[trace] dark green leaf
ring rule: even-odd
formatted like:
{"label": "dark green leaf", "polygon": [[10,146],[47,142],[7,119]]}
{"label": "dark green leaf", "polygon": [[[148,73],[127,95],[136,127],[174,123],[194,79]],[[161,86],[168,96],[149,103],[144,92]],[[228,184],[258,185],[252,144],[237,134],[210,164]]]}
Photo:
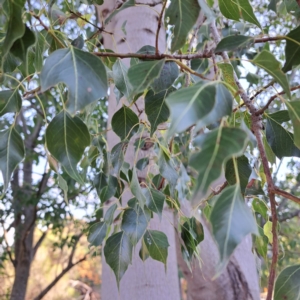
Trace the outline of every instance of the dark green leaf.
{"label": "dark green leaf", "polygon": [[71,46],[69,49],[60,49],[51,54],[47,59],[41,73],[41,87],[42,91],[45,91],[51,87],[61,82],[65,83],[68,87],[68,99],[67,104],[68,110],[72,113],[82,109],[87,105],[105,96],[106,96],[108,87],[105,67],[99,58],[89,53],[85,52]]}
{"label": "dark green leaf", "polygon": [[279,61],[277,61],[273,54],[266,50],[261,51],[258,55],[251,61],[259,67],[262,68],[278,82],[282,87],[288,97],[290,98],[291,96],[290,90],[289,83],[286,76],[281,69],[281,65]]}
{"label": "dark green leaf", "polygon": [[157,213],[160,219],[161,219],[162,215],[162,212],[165,200],[165,195],[161,192],[157,190],[150,188],[146,188],[142,190],[146,198],[146,205],[152,212]]}
{"label": "dark green leaf", "polygon": [[244,194],[250,176],[252,171],[252,169],[246,156],[242,156],[240,157],[231,159],[227,162],[225,170],[225,175],[226,179],[230,185],[232,185],[236,184],[236,175],[235,173],[233,159],[236,159],[236,161],[238,168],[238,174],[240,182],[240,187],[243,194]]}
{"label": "dark green leaf", "polygon": [[[128,77],[133,89],[132,93],[136,94],[142,92],[152,83],[155,78],[159,77],[165,61],[163,58],[162,60],[158,60],[144,61],[134,65],[129,68],[128,73]],[[132,97],[134,95],[133,94],[130,96]]]}
{"label": "dark green leaf", "polygon": [[79,117],[75,116],[73,119],[66,111],[62,111],[54,117],[48,126],[46,130],[46,139],[47,147],[52,156],[61,164],[66,172],[74,179],[83,185],[83,181],[77,170],[77,165],[82,156],[84,151],[86,147],[90,145],[90,135],[87,127],[83,121]]}
{"label": "dark green leaf", "polygon": [[201,149],[201,151],[192,155],[189,165],[198,171],[197,180],[194,193],[200,191],[205,194],[211,183],[215,180],[220,177],[224,163],[231,157],[242,155],[248,141],[247,135],[244,130],[237,128],[226,128],[220,127],[204,135],[198,136],[195,141],[195,145]]}
{"label": "dark green leaf", "polygon": [[242,19],[256,25],[261,28],[261,27],[258,21],[253,12],[252,6],[251,5],[248,0],[219,0],[219,7],[221,12],[226,18],[238,21]]}
{"label": "dark green leaf", "polygon": [[137,171],[135,167],[134,166],[132,173],[132,178],[130,184],[130,189],[132,193],[136,198],[138,201],[140,206],[143,208],[146,202],[146,199],[144,195],[137,176]]}
{"label": "dark green leaf", "polygon": [[166,97],[169,93],[171,91],[164,91],[157,93],[155,93],[151,90],[149,90],[146,95],[145,98],[145,111],[147,115],[149,121],[151,125],[151,136],[155,132],[159,124],[160,124],[167,121],[169,117],[170,114],[169,109],[165,102]]}
{"label": "dark green leaf", "polygon": [[155,79],[151,85],[151,87],[156,95],[158,92],[164,91],[170,88],[179,74],[179,70],[177,65],[176,63],[171,61],[167,61],[164,65],[158,78]]}
{"label": "dark green leaf", "polygon": [[222,192],[217,198],[210,216],[210,220],[212,224],[213,234],[219,248],[221,263],[221,268],[227,264],[230,256],[245,236],[251,233],[257,234],[258,232],[255,220],[251,212],[245,203],[244,199],[241,194],[240,188],[237,184],[226,188]]}
{"label": "dark green leaf", "polygon": [[138,130],[139,119],[135,113],[129,108],[125,106],[124,106],[114,114],[112,118],[112,128],[115,133],[122,139],[120,140],[130,139]]}
{"label": "dark green leaf", "polygon": [[14,170],[17,166],[23,159],[25,154],[24,145],[23,141],[20,135],[13,127],[9,127],[11,128],[1,131],[0,132],[0,168],[4,184],[3,187],[3,194],[7,190],[11,176]]}
{"label": "dark green leaf", "polygon": [[130,100],[129,98],[131,95],[132,87],[129,81],[127,73],[128,73],[128,68],[123,62],[121,59],[118,59],[114,64],[112,70],[113,72],[113,76],[115,84],[118,89],[128,100],[129,101]]}
{"label": "dark green leaf", "polygon": [[299,282],[300,274],[300,265],[298,264],[299,265],[290,266],[284,269],[278,276],[275,283],[274,298],[274,300],[290,300],[299,299],[300,295],[300,280]]}
{"label": "dark green leaf", "polygon": [[116,203],[112,205],[111,205],[106,212],[104,217],[104,221],[107,225],[111,225],[113,221],[114,218],[114,214],[117,208],[118,207]]}
{"label": "dark green leaf", "polygon": [[129,238],[133,246],[135,246],[143,235],[146,230],[147,227],[151,217],[150,211],[146,208],[142,209],[138,204],[136,209],[132,208],[129,208],[125,209],[122,220],[122,224],[121,227],[122,229],[126,234]]}
{"label": "dark green leaf", "polygon": [[112,148],[110,157],[113,169],[113,174],[117,176],[118,178],[120,170],[123,164],[124,158],[124,152],[126,151],[128,143],[126,142],[121,142],[117,144]]}
{"label": "dark green leaf", "polygon": [[300,150],[295,146],[294,142],[294,138],[292,133],[288,131],[277,122],[273,119],[272,120],[271,115],[269,115],[267,120],[266,133],[266,138],[272,150],[277,157],[281,159],[283,157],[290,157],[294,156],[296,157],[300,157]]}
{"label": "dark green leaf", "polygon": [[6,90],[0,91],[0,116],[2,116],[7,113],[12,112],[19,112],[21,108],[22,104],[22,101],[17,89],[13,90]]}
{"label": "dark green leaf", "polygon": [[290,121],[291,120],[288,110],[281,110],[274,113],[270,114],[268,114],[269,118],[281,124],[281,123]]}
{"label": "dark green leaf", "polygon": [[254,211],[258,213],[266,220],[268,219],[268,208],[265,202],[262,200],[258,198],[254,198],[252,202],[252,206]]}
{"label": "dark green leaf", "polygon": [[225,51],[231,51],[240,50],[245,48],[249,48],[252,43],[254,43],[254,39],[252,37],[240,35],[232,35],[222,39],[218,44],[215,50],[215,53],[219,53]]}
{"label": "dark green leaf", "polygon": [[300,26],[297,27],[297,28],[290,31],[287,35],[286,41],[285,52],[286,61],[284,66],[283,69],[284,72],[287,72],[291,70],[293,66],[296,66],[300,64]]}
{"label": "dark green leaf", "polygon": [[153,230],[147,230],[145,234],[144,235],[144,242],[151,258],[158,261],[162,262],[166,266],[167,259],[168,253],[168,249],[169,245],[167,237],[164,233],[159,231]]}
{"label": "dark green leaf", "polygon": [[101,189],[100,194],[98,193],[100,200],[103,203],[111,199],[115,194],[117,190],[118,182],[117,178],[111,175],[108,176],[107,184]]}
{"label": "dark green leaf", "polygon": [[104,247],[104,255],[107,263],[111,268],[115,274],[118,286],[119,286],[120,281],[127,269],[132,260],[132,249],[133,247],[128,236],[122,231],[115,234],[108,238]]}
{"label": "dark green leaf", "polygon": [[197,20],[200,11],[200,7],[197,0],[184,0],[186,1],[178,0],[173,0],[166,11],[166,17],[169,18],[169,24],[174,26],[174,35],[172,39],[171,46],[171,53],[183,47],[186,41],[188,34]]}
{"label": "dark green leaf", "polygon": [[139,252],[139,255],[142,260],[143,261],[144,261],[149,257],[149,253],[143,240],[142,239],[141,248]]}
{"label": "dark green leaf", "polygon": [[107,224],[104,222],[98,222],[94,224],[90,227],[90,228],[88,236],[88,242],[93,245],[96,246],[100,246],[102,243],[106,235],[107,229]]}
{"label": "dark green leaf", "polygon": [[136,164],[136,168],[141,171],[149,164],[149,157],[143,157],[145,158],[141,158]]}
{"label": "dark green leaf", "polygon": [[292,121],[293,126],[294,130],[294,142],[296,146],[300,149],[300,101],[298,100],[296,101],[286,102],[286,106],[288,107],[289,114]]}
{"label": "dark green leaf", "polygon": [[84,45],[84,40],[82,36],[83,35],[79,35],[77,38],[72,41],[71,45],[79,49],[82,49]]}

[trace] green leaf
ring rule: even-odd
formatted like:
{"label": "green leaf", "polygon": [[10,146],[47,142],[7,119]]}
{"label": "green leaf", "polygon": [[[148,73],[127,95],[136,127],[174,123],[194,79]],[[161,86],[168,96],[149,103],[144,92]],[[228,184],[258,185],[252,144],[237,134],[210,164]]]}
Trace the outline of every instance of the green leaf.
{"label": "green leaf", "polygon": [[102,243],[106,235],[107,229],[107,224],[104,222],[97,222],[90,227],[88,237],[88,242],[93,245],[96,246],[100,246]]}
{"label": "green leaf", "polygon": [[137,206],[134,210],[134,208],[129,208],[125,209],[122,220],[122,223],[121,228],[126,234],[129,238],[133,246],[135,246],[146,231],[148,224],[151,218],[151,214],[149,210],[146,208],[142,209],[138,204]]}
{"label": "green leaf", "polygon": [[254,43],[254,39],[252,37],[240,35],[231,35],[222,39],[218,44],[215,50],[215,53],[219,53],[225,51],[238,51],[247,48],[249,48],[252,43]]}
{"label": "green leaf", "polygon": [[112,69],[113,73],[113,77],[115,84],[118,89],[128,100],[129,102],[129,98],[131,95],[132,87],[129,81],[128,74],[127,76],[128,71],[128,67],[125,65],[121,59],[117,59],[117,60],[114,64]]}
{"label": "green leaf", "polygon": [[146,205],[152,212],[157,213],[161,221],[162,216],[162,212],[165,200],[165,195],[161,192],[152,188],[146,188],[142,190],[146,199]]}
{"label": "green leaf", "polygon": [[173,0],[169,6],[166,11],[165,17],[169,19],[169,25],[174,25],[174,35],[172,39],[171,46],[171,53],[183,47],[186,41],[188,34],[197,20],[200,11],[200,7],[197,0],[184,0],[186,1],[178,0]]}
{"label": "green leaf", "polygon": [[300,150],[295,146],[294,142],[294,138],[292,133],[288,131],[272,118],[272,115],[268,115],[266,129],[266,137],[267,141],[275,155],[279,158],[286,157],[300,157]]}
{"label": "green leaf", "polygon": [[233,95],[238,103],[242,102],[241,101],[239,94],[239,89],[235,81],[234,75],[234,71],[233,66],[229,63],[219,63],[218,66],[221,70],[223,79],[231,88],[230,90]]}
{"label": "green leaf", "polygon": [[276,157],[273,151],[267,141],[265,134],[263,134],[263,143],[265,150],[268,161],[272,164],[275,164],[276,162]]}
{"label": "green leaf", "polygon": [[139,252],[139,255],[143,262],[149,257],[149,253],[143,240],[142,239],[141,248]]}
{"label": "green leaf", "polygon": [[130,139],[138,130],[139,119],[135,113],[129,108],[125,106],[124,106],[120,109],[113,115],[111,124],[112,126],[113,131],[122,139],[120,140]]}
{"label": "green leaf", "polygon": [[246,236],[251,233],[257,234],[258,232],[255,220],[251,212],[245,203],[238,185],[234,185],[226,188],[222,192],[217,198],[211,213],[210,218],[214,237],[218,245],[219,251],[220,252],[221,268],[225,267],[231,255],[235,249],[243,239]]}
{"label": "green leaf", "polygon": [[118,288],[121,279],[125,273],[128,267],[132,260],[132,249],[133,247],[128,236],[122,231],[115,234],[108,238],[104,247],[104,253],[105,259],[108,264],[115,274],[118,286]]}
{"label": "green leaf", "polygon": [[300,101],[298,100],[296,101],[292,101],[290,102],[286,101],[285,103],[288,109],[289,114],[292,121],[293,126],[294,130],[294,142],[296,146],[300,149]]}
{"label": "green leaf", "polygon": [[289,84],[286,76],[281,69],[281,65],[279,61],[277,61],[273,54],[266,50],[261,51],[258,55],[251,61],[259,67],[262,68],[278,82],[282,87],[288,97],[290,98],[291,96]]}
{"label": "green leaf", "polygon": [[[4,41],[2,47],[2,59],[4,59],[6,55],[10,50],[15,41],[23,36],[25,31],[25,24],[23,24],[22,15],[23,8],[25,4],[26,0],[10,0],[9,2],[8,0],[9,8],[9,15],[8,19],[7,30]],[[3,60],[2,63],[3,65]]]}
{"label": "green leaf", "polygon": [[138,200],[139,204],[143,209],[146,202],[146,198],[144,195],[137,176],[137,171],[135,167],[134,166],[132,173],[132,178],[130,184],[130,189],[132,193],[136,198]]}
{"label": "green leaf", "polygon": [[168,249],[169,245],[167,237],[163,232],[154,230],[147,230],[145,234],[143,239],[150,256],[153,259],[161,262],[166,266],[167,259],[168,253]]}
{"label": "green leaf", "polygon": [[170,88],[179,74],[179,70],[177,65],[176,63],[171,61],[166,61],[168,62],[165,62],[160,73],[159,77],[154,80],[151,85],[151,87],[156,95],[158,92],[164,91]]}
{"label": "green leaf", "polygon": [[194,216],[184,223],[181,227],[182,228],[181,235],[182,240],[183,240],[188,252],[189,256],[189,258],[191,258],[193,253],[197,253],[197,246],[204,238],[204,233],[202,224],[197,220],[196,220]]}
{"label": "green leaf", "polygon": [[130,98],[135,94],[142,92],[152,83],[155,78],[159,77],[165,61],[163,58],[162,60],[158,60],[144,61],[134,65],[129,68],[128,73],[128,77],[133,89]]}
{"label": "green leaf", "polygon": [[256,25],[261,28],[261,26],[258,21],[253,12],[252,6],[250,4],[248,0],[219,0],[219,7],[221,12],[226,18],[238,21],[242,19]]}
{"label": "green leaf", "polygon": [[137,169],[141,171],[145,169],[146,166],[149,165],[149,157],[144,157],[137,161],[136,166]]}
{"label": "green leaf", "polygon": [[272,244],[273,242],[272,226],[272,222],[268,220],[264,225],[263,227],[263,231],[265,235],[266,236],[267,236],[270,243]]}
{"label": "green leaf", "polygon": [[252,169],[250,165],[247,157],[243,155],[237,158],[230,159],[227,163],[226,166],[225,171],[225,175],[226,179],[230,185],[232,185],[236,184],[236,175],[235,173],[233,159],[235,159],[237,164],[238,170],[238,174],[240,182],[240,187],[243,195],[244,193],[250,176],[252,171]]}
{"label": "green leaf", "polygon": [[84,184],[83,180],[79,174],[77,170],[77,165],[82,156],[84,151],[86,147],[90,145],[90,135],[87,127],[83,121],[79,117],[75,116],[73,119],[66,111],[62,111],[54,117],[48,126],[46,130],[46,141],[47,147],[52,156],[62,165],[64,169],[70,176],[81,184]]}
{"label": "green leaf", "polygon": [[22,139],[20,135],[13,127],[9,127],[11,128],[1,131],[0,132],[0,168],[4,184],[3,185],[3,194],[5,193],[8,187],[11,176],[13,172],[17,166],[23,159],[25,155],[24,144]]}
{"label": "green leaf", "polygon": [[255,247],[259,255],[260,255],[265,259],[267,259],[268,243],[268,238],[264,235],[263,230],[262,228],[258,226],[259,235],[255,237]]}
{"label": "green leaf", "polygon": [[286,61],[284,65],[283,70],[285,72],[287,72],[291,70],[293,66],[296,66],[300,64],[300,26],[296,27],[298,28],[292,30],[287,34],[286,38],[285,55]]}
{"label": "green leaf", "polygon": [[275,283],[274,298],[274,300],[290,300],[299,299],[300,295],[300,280],[299,282],[300,274],[300,264],[292,266],[290,266],[284,269],[278,276]]}
{"label": "green leaf", "polygon": [[69,112],[73,113],[84,108],[87,105],[107,95],[108,86],[105,67],[99,58],[89,53],[85,52],[71,46],[69,49],[60,49],[51,54],[47,59],[41,73],[41,88],[42,92],[61,82],[65,83],[68,87],[68,96],[67,107]]}
{"label": "green leaf", "polygon": [[6,90],[0,91],[0,116],[2,116],[7,113],[14,112],[19,112],[21,108],[22,104],[22,101],[17,89],[13,90]]}
{"label": "green leaf", "polygon": [[268,117],[274,121],[275,121],[281,124],[284,122],[287,122],[291,120],[290,117],[288,110],[281,110],[274,113],[270,114],[268,114]]}
{"label": "green leaf", "polygon": [[121,11],[125,9],[130,7],[135,6],[135,0],[129,0],[125,2],[124,2],[120,7],[112,12],[105,21],[106,26],[112,18]]}
{"label": "green leaf", "polygon": [[107,184],[101,189],[99,197],[101,202],[104,203],[112,198],[115,194],[117,190],[118,185],[118,181],[117,178],[111,175],[108,176]]}
{"label": "green leaf", "polygon": [[265,202],[262,200],[258,198],[254,198],[252,202],[252,207],[254,211],[258,213],[266,220],[268,219],[268,208]]}
{"label": "green leaf", "polygon": [[15,41],[10,50],[11,53],[18,58],[24,62],[25,68],[27,71],[27,53],[29,48],[34,44],[35,44],[35,35],[26,25],[25,30],[25,32],[23,36]]}
{"label": "green leaf", "polygon": [[158,93],[155,93],[151,90],[148,91],[145,97],[145,111],[147,115],[149,121],[151,125],[151,130],[150,134],[153,135],[153,134],[157,129],[158,125],[168,120],[170,114],[168,106],[166,104],[165,100],[167,96],[173,89],[172,90],[166,91],[162,91]]}
{"label": "green leaf", "polygon": [[61,174],[58,174],[58,185],[62,190],[64,194],[64,199],[66,204],[68,204],[68,186],[67,181],[63,178]]}
{"label": "green leaf", "polygon": [[117,176],[118,178],[119,174],[119,173],[124,161],[124,152],[126,151],[128,144],[127,142],[121,142],[117,144],[112,148],[110,158],[113,169],[113,175]]}
{"label": "green leaf", "polygon": [[220,177],[224,163],[231,157],[242,155],[248,141],[247,135],[244,130],[237,128],[227,128],[220,127],[206,134],[198,136],[195,140],[195,145],[201,149],[201,151],[192,155],[188,164],[195,169],[198,173],[194,194],[196,194],[199,190],[205,194],[211,183],[215,180]]}
{"label": "green leaf", "polygon": [[107,225],[111,225],[113,221],[114,217],[114,214],[118,206],[116,203],[112,205],[111,205],[106,212],[104,217],[104,221]]}
{"label": "green leaf", "polygon": [[171,115],[171,122],[168,134],[170,136],[176,133],[182,132],[199,121],[201,119],[208,115],[212,110],[214,106],[216,99],[216,89],[217,85],[209,83],[207,84],[199,83],[191,87],[184,88],[172,93],[167,97],[166,101],[170,109]]}

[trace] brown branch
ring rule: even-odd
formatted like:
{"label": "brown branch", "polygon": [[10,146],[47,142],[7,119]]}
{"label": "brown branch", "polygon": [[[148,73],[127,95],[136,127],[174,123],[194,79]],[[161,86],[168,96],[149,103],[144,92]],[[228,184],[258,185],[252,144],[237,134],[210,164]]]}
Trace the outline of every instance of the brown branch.
{"label": "brown branch", "polygon": [[278,188],[279,187],[274,187],[274,193],[278,195],[282,196],[293,201],[294,202],[298,204],[300,204],[300,198],[293,195],[285,191]]}
{"label": "brown branch", "polygon": [[46,230],[41,236],[34,246],[33,248],[32,255],[32,261],[33,261],[38,249],[44,240],[48,232],[48,230]]}
{"label": "brown branch", "polygon": [[[257,115],[263,114],[266,109],[268,109],[269,106],[278,96],[286,94],[285,93],[285,91],[281,91],[280,93],[276,94],[271,97],[270,98],[265,106],[256,112],[256,116]],[[294,91],[300,89],[300,85],[298,85],[296,86],[291,88],[290,91]]]}
{"label": "brown branch", "polygon": [[219,188],[218,190],[213,190],[213,195],[217,195],[221,193],[224,188],[226,188],[228,186],[228,182],[226,180]]}
{"label": "brown branch", "polygon": [[277,36],[273,37],[269,37],[257,38],[254,39],[254,43],[262,43],[272,41],[276,41],[285,39],[285,36]]}
{"label": "brown branch", "polygon": [[156,34],[155,47],[156,51],[155,49],[155,54],[158,55],[159,53],[158,45],[159,33],[162,23],[162,20],[164,12],[167,2],[167,0],[164,0],[164,1],[161,12],[159,16],[157,29]]}

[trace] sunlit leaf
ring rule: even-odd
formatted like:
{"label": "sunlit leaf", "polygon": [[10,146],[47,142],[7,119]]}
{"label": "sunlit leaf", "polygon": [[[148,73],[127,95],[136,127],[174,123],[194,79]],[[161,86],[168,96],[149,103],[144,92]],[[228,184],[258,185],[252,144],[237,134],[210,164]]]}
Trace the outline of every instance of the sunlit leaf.
{"label": "sunlit leaf", "polygon": [[4,184],[3,187],[3,194],[7,190],[11,176],[14,170],[17,166],[23,159],[25,155],[24,144],[22,139],[20,135],[13,127],[9,127],[11,128],[1,131],[0,132],[0,168]]}
{"label": "sunlit leaf", "polygon": [[197,20],[200,11],[200,7],[197,0],[184,0],[186,1],[178,0],[173,0],[167,9],[165,15],[169,20],[169,24],[174,26],[174,35],[171,44],[171,53],[181,48],[185,44],[187,36],[190,31]]}
{"label": "sunlit leaf", "polygon": [[264,225],[263,227],[263,231],[265,235],[265,237],[266,235],[268,239],[271,244],[273,243],[273,239],[272,226],[272,222],[268,220],[267,221]]}
{"label": "sunlit leaf", "polygon": [[255,220],[251,212],[245,203],[238,185],[236,185],[225,188],[217,198],[210,216],[211,225],[212,223],[213,234],[219,248],[221,264],[220,269],[225,267],[231,255],[235,249],[242,241],[244,237],[251,233],[257,234],[258,232]]}
{"label": "sunlit leaf", "polygon": [[69,49],[60,49],[51,54],[47,59],[41,73],[40,80],[41,78],[41,88],[43,92],[55,85],[61,82],[65,83],[68,87],[68,96],[67,107],[69,112],[73,113],[84,108],[87,105],[105,96],[106,96],[108,87],[107,82],[106,70],[100,59],[90,53],[84,52],[71,46]]}
{"label": "sunlit leaf", "polygon": [[52,156],[61,164],[66,172],[74,179],[83,185],[83,180],[79,174],[77,169],[77,165],[82,156],[84,151],[86,147],[90,145],[90,135],[87,127],[84,123],[80,118],[76,116],[72,118],[66,111],[62,111],[54,117],[48,126],[46,130],[46,139],[47,147]]}

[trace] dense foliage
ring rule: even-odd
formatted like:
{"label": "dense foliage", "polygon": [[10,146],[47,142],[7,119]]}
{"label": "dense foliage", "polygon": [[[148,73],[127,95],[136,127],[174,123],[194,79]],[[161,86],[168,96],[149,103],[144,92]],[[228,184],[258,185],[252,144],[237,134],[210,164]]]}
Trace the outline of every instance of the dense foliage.
{"label": "dense foliage", "polygon": [[[101,33],[105,31],[105,24],[121,10],[140,4],[133,0],[125,1],[101,22],[93,15],[95,4],[101,5],[103,1],[49,1],[1,0],[0,30],[1,68],[0,112],[1,120],[0,143],[0,168],[3,178],[2,191],[3,209],[0,216],[4,223],[17,209],[13,200],[17,198],[16,180],[23,181],[23,192],[30,201],[24,206],[38,210],[33,222],[39,221],[42,225],[56,224],[68,214],[68,202],[73,202],[78,194],[89,194],[94,188],[101,203],[95,213],[97,222],[91,223],[88,239],[92,246],[100,246],[105,239],[104,254],[107,262],[114,272],[118,284],[131,262],[133,250],[141,239],[140,256],[142,260],[153,259],[166,264],[169,244],[164,232],[148,229],[148,222],[156,214],[163,219],[163,205],[168,205],[177,213],[183,258],[187,261],[199,255],[197,246],[205,238],[201,224],[195,217],[187,218],[180,209],[181,199],[189,199],[210,221],[214,237],[220,252],[220,271],[225,267],[233,251],[246,235],[253,234],[256,254],[266,261],[269,271],[269,300],[272,294],[280,243],[286,250],[299,251],[299,247],[289,235],[299,235],[295,222],[284,222],[299,215],[299,166],[291,160],[289,180],[284,183],[276,180],[276,167],[284,157],[300,157],[300,102],[297,97],[300,57],[300,29],[297,25],[300,8],[295,0],[273,0],[255,10],[249,1],[218,0],[219,6],[204,0],[170,1],[157,16],[164,16],[169,48],[166,53],[159,53],[156,45],[146,45],[136,53],[120,54],[104,48],[101,41]],[[297,299],[299,295],[299,260],[289,259],[294,265],[285,269],[278,277],[275,287],[274,299]],[[109,83],[115,83],[114,94],[123,105],[112,117],[111,128],[121,140],[111,149],[107,148],[105,125]],[[158,174],[151,174],[148,157],[132,162],[124,159],[128,143],[134,139],[136,154],[151,142]],[[26,167],[42,169],[40,160],[48,162],[44,173],[48,183],[26,177]],[[146,119],[141,119],[133,108],[139,96],[144,96]],[[277,34],[278,18],[286,18],[285,36]],[[122,203],[122,193],[128,186],[134,197],[127,203]],[[224,184],[216,190],[211,190],[211,184],[225,173]],[[116,200],[102,217],[102,208],[111,197]],[[147,177],[141,182],[137,172],[147,170]],[[206,17],[200,25],[197,21],[201,9]],[[56,203],[57,194],[64,195],[64,202]],[[129,68],[121,59],[131,57]],[[17,170],[23,170],[22,179],[15,176]],[[19,215],[27,217],[26,208]],[[149,132],[149,138],[143,138],[145,132]],[[126,22],[122,29],[126,36]],[[278,225],[278,220],[286,223]]]}

